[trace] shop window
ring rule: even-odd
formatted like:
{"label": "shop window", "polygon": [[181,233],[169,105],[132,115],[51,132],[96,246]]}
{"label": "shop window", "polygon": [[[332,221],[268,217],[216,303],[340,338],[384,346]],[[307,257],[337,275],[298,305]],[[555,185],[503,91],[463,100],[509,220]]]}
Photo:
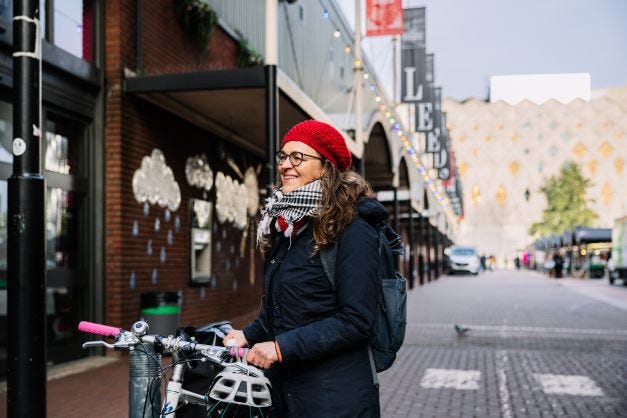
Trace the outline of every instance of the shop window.
{"label": "shop window", "polygon": [[52,25],[53,30],[49,30],[47,34],[48,41],[78,57],[86,60],[91,61],[92,57],[92,11],[91,0],[64,0],[53,2],[52,20],[48,13],[47,23]]}
{"label": "shop window", "polygon": [[[39,0],[41,28],[42,35],[47,41],[72,54],[87,61],[91,61],[93,57],[93,0]],[[4,24],[11,24],[13,12],[13,0],[0,0],[0,18]]]}
{"label": "shop window", "polygon": [[58,268],[62,268],[67,269],[76,267],[78,235],[76,225],[78,204],[76,194],[70,191],[64,190],[60,188],[47,188],[46,211],[46,236],[47,240],[46,263],[47,269]]}
{"label": "shop window", "polygon": [[78,149],[79,141],[69,139],[81,136],[81,127],[71,122],[60,119],[51,119],[46,120],[45,128],[45,150],[44,165],[46,170],[62,174],[75,174],[79,173],[78,160]]}
{"label": "shop window", "polygon": [[[82,252],[88,240],[84,206],[89,192],[84,174],[87,168],[81,165],[85,126],[81,122],[44,110],[44,146],[42,163],[47,184],[45,221],[47,285],[46,294],[46,321],[48,340],[48,360],[55,363],[73,359],[83,356],[74,326],[85,309],[85,277],[86,261]],[[8,180],[12,172],[11,140],[12,142],[12,104],[0,100],[0,377],[6,373],[6,351],[7,247],[7,216]]]}
{"label": "shop window", "polygon": [[12,121],[13,117],[12,112],[12,107],[10,103],[2,101],[0,101],[0,163],[7,163],[12,164],[13,159],[12,150]]}

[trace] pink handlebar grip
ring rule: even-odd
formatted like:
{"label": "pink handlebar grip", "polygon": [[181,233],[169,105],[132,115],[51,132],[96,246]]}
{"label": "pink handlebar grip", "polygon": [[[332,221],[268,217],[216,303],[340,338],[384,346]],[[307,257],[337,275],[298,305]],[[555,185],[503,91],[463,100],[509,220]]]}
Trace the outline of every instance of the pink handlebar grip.
{"label": "pink handlebar grip", "polygon": [[230,354],[242,358],[246,355],[246,349],[244,348],[231,347]]}
{"label": "pink handlebar grip", "polygon": [[116,337],[121,331],[122,329],[114,327],[85,321],[81,321],[78,326],[78,330],[84,332],[106,336],[111,336]]}

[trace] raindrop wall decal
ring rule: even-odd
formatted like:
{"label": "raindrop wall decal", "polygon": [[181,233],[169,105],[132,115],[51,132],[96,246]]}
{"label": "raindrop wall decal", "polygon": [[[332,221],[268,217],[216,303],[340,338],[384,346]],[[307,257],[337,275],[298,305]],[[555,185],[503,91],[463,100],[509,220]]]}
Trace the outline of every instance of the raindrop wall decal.
{"label": "raindrop wall decal", "polygon": [[131,289],[135,289],[136,285],[136,278],[135,273],[136,272],[132,271],[129,280],[129,286]]}
{"label": "raindrop wall decal", "polygon": [[136,220],[133,222],[132,229],[132,236],[138,236],[139,234],[139,226],[137,221]]}
{"label": "raindrop wall decal", "polygon": [[152,272],[151,277],[151,281],[153,285],[157,285],[158,283],[158,273],[157,269],[153,269]]}
{"label": "raindrop wall decal", "polygon": [[148,240],[146,249],[147,255],[151,256],[153,252],[152,244],[152,240]]}

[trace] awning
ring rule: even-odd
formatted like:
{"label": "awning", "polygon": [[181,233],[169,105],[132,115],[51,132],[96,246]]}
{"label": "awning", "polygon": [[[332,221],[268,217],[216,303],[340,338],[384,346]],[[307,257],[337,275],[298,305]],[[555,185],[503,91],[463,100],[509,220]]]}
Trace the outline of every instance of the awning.
{"label": "awning", "polygon": [[[169,74],[128,76],[125,80],[124,91],[137,96],[196,125],[262,157],[266,155],[265,124],[265,79],[263,66],[237,69]],[[278,106],[279,118],[279,138],[294,124],[310,117],[290,98],[280,89]]]}
{"label": "awning", "polygon": [[599,228],[577,228],[574,232],[574,242],[578,245],[586,243],[590,243],[611,242],[611,229]]}
{"label": "awning", "polygon": [[[157,106],[262,158],[266,158],[266,124],[265,75],[263,66],[225,70],[151,75],[127,75],[124,84],[124,92],[141,98]],[[279,91],[278,114],[280,139],[296,123],[312,118],[334,124],[329,116],[279,68],[277,74],[277,84]],[[352,154],[356,159],[365,158],[366,166],[365,175],[375,188],[386,188],[392,184],[394,176],[392,168],[387,136],[381,124],[377,122],[370,134],[366,155],[364,155],[364,144],[359,144],[340,129]]]}

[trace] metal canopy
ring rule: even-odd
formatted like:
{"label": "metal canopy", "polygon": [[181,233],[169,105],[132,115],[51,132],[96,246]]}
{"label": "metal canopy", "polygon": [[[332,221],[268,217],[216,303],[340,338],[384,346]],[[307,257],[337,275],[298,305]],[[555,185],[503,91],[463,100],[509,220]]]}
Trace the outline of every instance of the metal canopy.
{"label": "metal canopy", "polygon": [[[201,128],[225,139],[261,157],[265,157],[266,151],[265,126],[265,80],[263,67],[248,68],[188,73],[130,76],[125,79],[124,90],[184,119]],[[283,136],[291,126],[310,117],[283,92],[279,90],[279,136]]]}

